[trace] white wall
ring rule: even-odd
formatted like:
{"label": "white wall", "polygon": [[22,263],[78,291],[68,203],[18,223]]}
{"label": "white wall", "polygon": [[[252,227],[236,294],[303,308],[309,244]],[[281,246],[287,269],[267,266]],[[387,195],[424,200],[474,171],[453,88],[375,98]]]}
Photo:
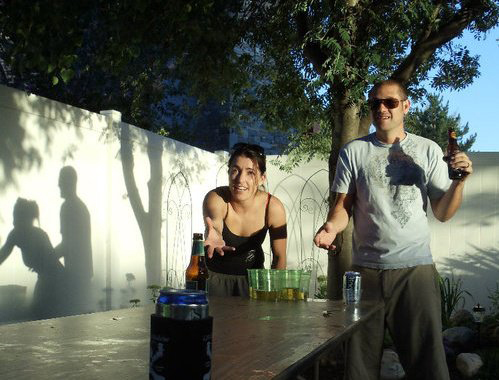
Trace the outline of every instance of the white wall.
{"label": "white wall", "polygon": [[464,288],[471,293],[472,297],[467,297],[466,306],[470,308],[477,302],[490,307],[489,290],[495,290],[499,277],[499,152],[485,152],[483,153],[468,153],[473,163],[474,173],[466,182],[462,206],[454,217],[446,223],[440,223],[431,216],[432,238],[431,248],[439,269],[442,274],[462,279]]}
{"label": "white wall", "polygon": [[[146,289],[144,250],[138,225],[130,205],[123,177],[119,136],[121,124],[114,130],[110,118],[2,86],[0,88],[0,175],[0,245],[3,245],[12,227],[12,210],[17,198],[21,197],[37,201],[40,211],[40,226],[48,235],[54,247],[61,242],[59,212],[62,201],[58,186],[59,170],[66,165],[74,166],[78,176],[77,193],[88,208],[91,218],[93,261],[94,265],[93,302],[89,311],[112,307],[128,307],[130,298],[139,298],[145,303],[151,295]],[[163,222],[162,237],[162,262],[163,284],[166,277],[166,258],[170,268],[176,269],[178,275],[172,277],[175,286],[183,280],[183,273],[190,257],[191,232],[203,232],[202,200],[207,191],[227,182],[226,171],[221,169],[225,158],[131,126],[135,165],[134,176],[145,210],[148,206],[149,158],[147,154],[147,144],[151,144],[153,149],[162,150],[163,178],[163,203],[154,206],[162,209]],[[0,267],[0,321],[22,315],[22,307],[17,305],[18,312],[12,311],[12,296],[6,286],[15,285],[26,287],[25,307],[29,302],[38,277],[23,264],[20,248],[14,248],[13,252]],[[132,284],[134,291],[128,287],[125,273],[133,273],[136,279]],[[113,288],[110,302],[103,288]]]}
{"label": "white wall", "polygon": [[[72,165],[78,173],[78,194],[90,211],[94,268],[92,311],[106,308],[106,287],[113,288],[110,303],[112,308],[127,306],[130,298],[139,298],[145,303],[149,298],[145,276],[144,253],[140,232],[127,195],[119,152],[120,146],[119,133],[124,124],[112,124],[110,118],[2,86],[0,86],[0,246],[4,243],[12,225],[12,208],[18,196],[35,200],[40,207],[40,226],[48,235],[54,247],[61,241],[59,214],[61,202],[58,185],[59,170],[66,165]],[[163,204],[156,206],[162,208],[162,272],[165,279],[167,266],[169,282],[178,286],[183,280],[183,271],[188,264],[192,232],[204,231],[201,208],[202,200],[208,190],[227,183],[226,152],[211,153],[131,126],[135,162],[134,177],[147,212],[149,169],[148,144],[162,151],[163,177]],[[475,173],[467,182],[463,204],[459,212],[450,222],[442,224],[429,217],[432,228],[432,249],[440,271],[461,278],[465,288],[482,304],[489,305],[487,289],[494,289],[499,276],[499,153],[472,153]],[[326,162],[314,161],[302,165],[289,174],[272,165],[273,156],[269,156],[267,189],[285,204],[288,222],[288,268],[311,268],[317,274],[327,274],[327,256],[312,244],[313,235],[325,219],[327,211],[328,175]],[[27,288],[27,304],[37,278],[22,262],[20,250],[16,248],[0,268],[0,321],[14,317],[22,318],[22,313],[10,313],[13,303],[3,290],[8,285],[21,285]],[[134,294],[125,279],[125,273],[133,273],[136,279],[133,283]],[[268,239],[264,246],[266,253],[271,254]],[[471,299],[466,306],[472,307]],[[267,256],[266,266],[271,262]]]}

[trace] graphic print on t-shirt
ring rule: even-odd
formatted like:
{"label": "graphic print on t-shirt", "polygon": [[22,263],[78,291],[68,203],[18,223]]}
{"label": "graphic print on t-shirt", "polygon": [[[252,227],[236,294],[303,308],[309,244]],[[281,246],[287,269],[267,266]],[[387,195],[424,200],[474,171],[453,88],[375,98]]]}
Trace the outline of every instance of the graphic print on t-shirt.
{"label": "graphic print on t-shirt", "polygon": [[393,206],[391,214],[400,225],[403,228],[412,216],[411,205],[423,194],[424,172],[422,168],[416,163],[414,159],[416,152],[414,144],[409,140],[403,147],[397,145],[393,145],[386,151],[378,151],[370,161],[367,168],[368,174],[376,185],[383,191],[387,192],[393,201]]}

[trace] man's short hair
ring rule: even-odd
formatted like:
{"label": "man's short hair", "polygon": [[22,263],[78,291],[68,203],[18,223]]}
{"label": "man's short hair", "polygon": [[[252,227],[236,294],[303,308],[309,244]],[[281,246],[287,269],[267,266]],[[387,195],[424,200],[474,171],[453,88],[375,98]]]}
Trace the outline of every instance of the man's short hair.
{"label": "man's short hair", "polygon": [[386,85],[394,85],[398,86],[398,87],[403,98],[403,99],[407,99],[408,97],[408,92],[406,87],[400,80],[394,79],[385,79],[387,80],[380,81],[375,83],[369,93],[368,95],[370,99],[371,97],[381,86]]}

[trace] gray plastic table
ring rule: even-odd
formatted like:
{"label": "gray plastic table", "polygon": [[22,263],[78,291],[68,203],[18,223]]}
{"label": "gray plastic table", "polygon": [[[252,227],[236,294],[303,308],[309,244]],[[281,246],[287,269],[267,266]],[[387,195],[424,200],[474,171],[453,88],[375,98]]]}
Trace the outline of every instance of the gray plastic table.
{"label": "gray plastic table", "polygon": [[[268,302],[234,298],[210,298],[210,313],[214,318],[212,371],[212,380],[227,379],[291,379],[312,365],[321,354],[341,343],[364,321],[382,306],[371,303],[345,306],[341,301],[311,302]],[[147,379],[149,354],[149,319],[154,305],[147,306],[0,326],[0,379],[51,379]]]}

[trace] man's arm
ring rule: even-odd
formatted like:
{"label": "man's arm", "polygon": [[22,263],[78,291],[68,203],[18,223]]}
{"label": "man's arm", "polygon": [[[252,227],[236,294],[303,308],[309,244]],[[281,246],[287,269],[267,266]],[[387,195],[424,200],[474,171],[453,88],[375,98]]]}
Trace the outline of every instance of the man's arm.
{"label": "man's arm", "polygon": [[319,229],[314,238],[314,242],[317,247],[329,250],[333,250],[337,247],[332,244],[337,234],[343,231],[347,226],[351,215],[353,202],[355,194],[337,193],[336,199],[334,207],[329,210],[327,220],[323,226]]}
{"label": "man's arm", "polygon": [[271,242],[272,254],[273,254],[271,268],[276,269],[285,269],[287,264],[286,263],[287,233],[286,215],[284,207],[279,199],[273,196],[270,199],[268,220],[269,226],[269,234]]}
{"label": "man's arm", "polygon": [[450,187],[447,191],[441,198],[437,199],[430,200],[434,217],[441,222],[445,222],[453,217],[459,208],[461,204],[462,200],[462,196],[464,185],[463,181],[454,180]]}
{"label": "man's arm", "polygon": [[460,152],[450,157],[450,162],[452,167],[460,169],[467,174],[460,180],[453,180],[453,181],[449,189],[445,192],[443,196],[438,199],[430,199],[432,210],[434,215],[439,221],[444,222],[452,218],[455,214],[461,205],[464,186],[465,181],[473,171],[472,162],[465,153]]}

